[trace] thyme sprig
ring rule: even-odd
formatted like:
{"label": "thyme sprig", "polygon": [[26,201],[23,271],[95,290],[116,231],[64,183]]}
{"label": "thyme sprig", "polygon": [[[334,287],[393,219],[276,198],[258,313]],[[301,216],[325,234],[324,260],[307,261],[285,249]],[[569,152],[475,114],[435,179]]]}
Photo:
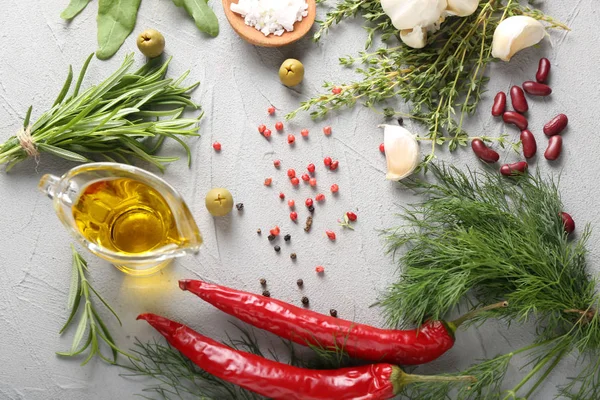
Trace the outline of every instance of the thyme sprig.
{"label": "thyme sprig", "polygon": [[[427,46],[422,49],[413,49],[400,42],[398,33],[383,10],[378,0],[344,0],[337,3],[336,7],[328,13],[314,36],[314,40],[320,40],[331,27],[344,19],[361,15],[366,21],[365,28],[368,33],[365,49],[369,48],[375,39],[389,44],[385,45],[372,52],[363,51],[357,56],[346,56],[339,59],[341,65],[353,68],[362,76],[362,80],[346,83],[324,82],[327,92],[301,103],[300,107],[287,115],[288,120],[302,111],[310,111],[313,118],[323,117],[333,110],[352,107],[359,103],[373,109],[389,100],[399,98],[410,105],[410,112],[404,113],[387,106],[380,111],[387,117],[400,116],[410,118],[427,127],[428,132],[422,139],[431,140],[431,150],[424,158],[424,165],[434,159],[436,147],[446,145],[452,151],[469,143],[475,136],[470,136],[463,128],[466,117],[474,113],[489,79],[485,74],[486,67],[492,62],[491,51],[493,32],[502,19],[515,15],[527,15],[545,22],[548,28],[569,29],[564,25],[538,10],[520,4],[515,0],[483,0],[474,14],[465,18],[450,17],[441,25],[441,29],[429,36]],[[496,142],[503,147],[507,145],[518,146],[504,136],[483,138],[488,142]],[[342,89],[340,94],[331,93],[333,86]]]}
{"label": "thyme sprig", "polygon": [[28,139],[35,150],[29,152],[16,135],[0,145],[0,164],[8,164],[7,169],[28,158],[34,152],[43,152],[76,162],[89,162],[93,158],[129,163],[132,157],[143,160],[163,170],[166,163],[176,161],[178,157],[163,157],[155,155],[166,138],[174,139],[186,150],[189,165],[191,161],[190,148],[180,137],[198,136],[198,123],[203,114],[195,118],[180,118],[187,106],[198,110],[198,105],[191,100],[190,92],[200,84],[181,86],[189,71],[177,79],[165,78],[170,59],[163,63],[154,60],[133,73],[129,71],[135,61],[133,53],[126,56],[122,66],[101,83],[79,93],[93,53],[85,62],[70,95],[67,96],[73,82],[73,74],[71,66],[63,87],[52,107],[44,113],[30,127],[31,106],[24,121],[24,129],[32,136]]}
{"label": "thyme sprig", "polygon": [[[557,185],[554,181],[542,179],[539,174],[522,176],[513,181],[493,172],[462,172],[455,168],[431,164],[432,181],[412,180],[405,185],[426,197],[423,202],[403,209],[403,226],[386,232],[390,252],[395,253],[401,269],[400,281],[390,286],[380,303],[390,325],[422,321],[426,318],[440,318],[449,311],[457,308],[469,299],[474,305],[491,303],[500,299],[509,300],[511,307],[480,315],[479,322],[493,316],[517,322],[533,321],[538,325],[536,345],[523,351],[532,358],[530,370],[514,388],[500,396],[484,398],[498,399],[527,398],[568,354],[579,353],[583,371],[559,389],[563,396],[573,399],[597,398],[600,390],[600,316],[597,311],[600,305],[600,296],[596,290],[598,281],[589,275],[586,259],[586,242],[590,235],[590,226],[584,227],[576,240],[565,234],[560,214],[563,210]],[[482,391],[501,382],[507,354],[484,362],[494,366],[496,379],[483,379],[474,372],[464,371],[476,375]],[[531,381],[534,386],[526,393],[522,393]],[[466,393],[461,399],[477,398]],[[481,369],[482,363],[472,368]]]}
{"label": "thyme sprig", "polygon": [[[66,352],[56,352],[58,356],[73,357],[81,355],[87,348],[91,349],[81,365],[86,364],[96,355],[108,363],[115,364],[119,352],[128,357],[135,357],[120,349],[116,344],[106,324],[100,316],[92,300],[92,294],[104,305],[121,325],[121,321],[115,311],[92,286],[86,277],[87,263],[72,245],[72,275],[68,300],[68,306],[71,310],[69,317],[59,333],[63,334],[71,325],[80,308],[82,300],[84,301],[70,351]],[[112,354],[112,358],[103,354],[100,348],[102,342],[109,346]],[[87,331],[87,339],[82,343],[84,338]]]}

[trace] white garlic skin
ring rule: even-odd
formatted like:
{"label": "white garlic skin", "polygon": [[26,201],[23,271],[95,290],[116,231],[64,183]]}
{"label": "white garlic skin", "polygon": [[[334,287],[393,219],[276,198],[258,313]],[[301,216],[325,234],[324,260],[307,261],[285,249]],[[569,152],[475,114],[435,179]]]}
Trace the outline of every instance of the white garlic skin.
{"label": "white garlic skin", "polygon": [[420,26],[416,27],[411,29],[400,30],[400,36],[401,40],[408,46],[412,48],[419,49],[425,47],[427,40],[427,31]]}
{"label": "white garlic skin", "polygon": [[526,16],[514,16],[505,19],[498,25],[494,33],[492,45],[492,56],[500,59],[504,61],[509,61],[517,52],[540,42],[544,37],[546,33],[544,26],[536,19]]}
{"label": "white garlic skin", "polygon": [[446,10],[449,14],[461,17],[465,17],[473,14],[476,10],[479,4],[479,0],[448,0],[448,4]]}
{"label": "white garlic skin", "polygon": [[427,27],[437,23],[447,6],[447,0],[381,0],[381,4],[384,11],[390,18],[394,27],[399,30],[412,29],[418,26],[423,27]]}
{"label": "white garlic skin", "polygon": [[403,127],[395,125],[380,125],[384,130],[384,144],[387,167],[386,179],[397,181],[407,177],[412,174],[419,164],[420,158],[419,144],[414,135]]}

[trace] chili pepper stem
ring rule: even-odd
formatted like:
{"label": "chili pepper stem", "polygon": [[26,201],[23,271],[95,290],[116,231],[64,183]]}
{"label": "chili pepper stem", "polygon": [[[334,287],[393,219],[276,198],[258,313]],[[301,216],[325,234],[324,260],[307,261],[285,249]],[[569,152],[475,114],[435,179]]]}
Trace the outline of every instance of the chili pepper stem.
{"label": "chili pepper stem", "polygon": [[452,321],[448,322],[447,323],[451,330],[455,332],[457,328],[467,321],[472,319],[481,313],[495,309],[508,307],[509,303],[507,301],[503,301],[498,303],[493,304],[473,310]]}
{"label": "chili pepper stem", "polygon": [[418,382],[458,382],[460,381],[473,383],[478,380],[473,376],[468,375],[458,376],[425,375],[406,374],[401,368],[394,366],[391,379],[394,389],[394,393],[397,394],[401,392],[407,385]]}

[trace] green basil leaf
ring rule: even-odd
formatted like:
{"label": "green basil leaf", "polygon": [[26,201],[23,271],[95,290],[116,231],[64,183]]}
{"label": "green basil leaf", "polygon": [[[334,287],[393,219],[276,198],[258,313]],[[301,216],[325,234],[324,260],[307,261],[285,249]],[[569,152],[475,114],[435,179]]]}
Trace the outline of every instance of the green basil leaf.
{"label": "green basil leaf", "polygon": [[219,30],[219,25],[218,20],[211,7],[207,5],[207,0],[172,0],[175,5],[179,7],[183,7],[194,20],[197,27],[202,31],[214,37],[218,36]]}
{"label": "green basil leaf", "polygon": [[83,10],[88,4],[91,0],[71,0],[69,4],[65,10],[61,13],[60,17],[66,20],[71,20]]}
{"label": "green basil leaf", "polygon": [[99,0],[97,21],[98,31],[97,37],[99,48],[96,53],[98,58],[104,60],[109,58],[114,55],[135,27],[137,15],[141,0]]}

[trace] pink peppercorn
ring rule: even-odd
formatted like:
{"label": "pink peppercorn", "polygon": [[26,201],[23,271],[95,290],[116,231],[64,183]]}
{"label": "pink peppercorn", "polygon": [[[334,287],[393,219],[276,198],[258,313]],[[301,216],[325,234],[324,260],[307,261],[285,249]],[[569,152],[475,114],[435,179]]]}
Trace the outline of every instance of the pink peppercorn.
{"label": "pink peppercorn", "polygon": [[221,145],[219,142],[214,142],[213,145],[214,150],[218,152],[221,151],[222,146]]}
{"label": "pink peppercorn", "polygon": [[290,218],[292,221],[296,221],[298,217],[298,214],[295,212],[290,212]]}
{"label": "pink peppercorn", "polygon": [[281,161],[277,159],[278,160],[274,160],[273,163],[276,168],[279,168],[281,165]]}
{"label": "pink peppercorn", "polygon": [[335,87],[332,89],[332,93],[335,94],[340,94],[342,91],[342,89],[338,87]]}
{"label": "pink peppercorn", "polygon": [[318,202],[321,202],[325,200],[325,195],[321,193],[320,193],[315,196],[315,200]]}
{"label": "pink peppercorn", "polygon": [[288,200],[288,205],[290,208],[294,208],[295,206],[295,201],[293,199],[289,199],[291,200]]}
{"label": "pink peppercorn", "polygon": [[317,185],[317,180],[314,178],[310,178],[309,182],[310,186],[314,186],[313,187]]}
{"label": "pink peppercorn", "polygon": [[272,133],[271,130],[267,129],[265,129],[263,133],[263,135],[265,138],[269,138],[270,137]]}
{"label": "pink peppercorn", "polygon": [[258,130],[260,134],[261,132],[261,134],[265,132],[266,128],[267,127],[263,124],[262,124],[258,126]]}
{"label": "pink peppercorn", "polygon": [[385,148],[384,143],[381,143],[379,146],[379,150],[381,153],[385,153]]}
{"label": "pink peppercorn", "polygon": [[325,157],[324,160],[324,164],[325,166],[330,167],[332,162],[332,158],[330,157]]}
{"label": "pink peppercorn", "polygon": [[313,199],[311,198],[307,198],[305,202],[306,207],[309,207],[313,205]]}
{"label": "pink peppercorn", "polygon": [[285,200],[285,194],[282,192],[279,193],[279,198],[283,200],[284,198]]}
{"label": "pink peppercorn", "polygon": [[272,178],[266,178],[264,182],[264,185],[267,186],[271,186],[272,182]]}
{"label": "pink peppercorn", "polygon": [[337,161],[333,161],[330,166],[330,170],[337,170],[337,169],[339,165],[339,161],[335,160]]}
{"label": "pink peppercorn", "polygon": [[284,127],[282,122],[276,122],[275,127],[276,130],[279,131],[283,130]]}
{"label": "pink peppercorn", "polygon": [[325,126],[323,129],[323,133],[328,136],[331,135],[332,131],[332,130],[331,126]]}
{"label": "pink peppercorn", "polygon": [[303,181],[308,181],[310,180],[310,176],[307,174],[303,174],[301,177]]}
{"label": "pink peppercorn", "polygon": [[306,138],[307,137],[309,136],[309,130],[307,129],[302,129],[301,132],[301,136]]}
{"label": "pink peppercorn", "polygon": [[314,164],[312,163],[311,163],[307,166],[307,170],[312,174],[314,173],[316,168]]}
{"label": "pink peppercorn", "polygon": [[335,232],[331,231],[332,230],[327,230],[326,233],[327,237],[331,240],[332,240],[332,241],[336,239],[336,235]]}
{"label": "pink peppercorn", "polygon": [[294,178],[296,175],[296,173],[294,169],[288,169],[287,174],[289,178]]}
{"label": "pink peppercorn", "polygon": [[330,187],[332,193],[337,193],[339,190],[339,186],[336,184],[331,185],[331,189]]}
{"label": "pink peppercorn", "polygon": [[323,266],[317,266],[315,269],[315,271],[319,274],[325,273],[324,272],[325,270]]}
{"label": "pink peppercorn", "polygon": [[289,136],[288,134],[287,141],[288,139],[288,144],[293,144],[295,141],[295,136],[291,134]]}
{"label": "pink peppercorn", "polygon": [[269,115],[273,115],[274,114],[276,109],[274,108],[276,107],[270,106],[267,110]]}

